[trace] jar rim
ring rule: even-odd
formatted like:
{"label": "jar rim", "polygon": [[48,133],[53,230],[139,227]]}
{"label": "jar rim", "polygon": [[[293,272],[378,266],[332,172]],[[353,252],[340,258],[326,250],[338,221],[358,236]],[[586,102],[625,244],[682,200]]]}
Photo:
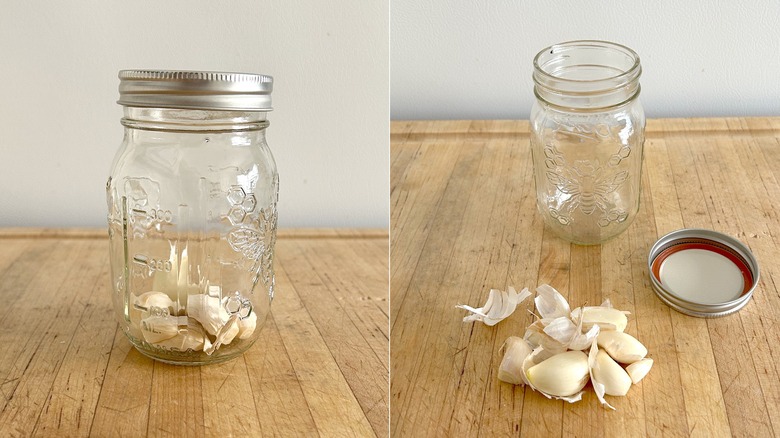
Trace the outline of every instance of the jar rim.
{"label": "jar rim", "polygon": [[537,98],[552,105],[579,110],[591,110],[612,107],[635,99],[640,91],[639,78],[642,72],[640,58],[634,50],[620,44],[597,40],[578,40],[557,44],[546,48],[538,53],[533,61],[534,69],[533,75],[534,89]]}
{"label": "jar rim", "polygon": [[[641,65],[639,56],[635,51],[628,47],[617,43],[600,40],[574,40],[552,45],[538,52],[533,60],[534,72],[550,79],[564,82],[581,83],[596,83],[613,80],[635,75],[638,78],[641,73]],[[612,76],[596,79],[574,79],[561,77],[550,73],[543,69],[539,62],[543,55],[548,53],[553,54],[559,53],[574,49],[589,47],[618,51],[624,53],[634,60],[633,65],[621,73]]]}

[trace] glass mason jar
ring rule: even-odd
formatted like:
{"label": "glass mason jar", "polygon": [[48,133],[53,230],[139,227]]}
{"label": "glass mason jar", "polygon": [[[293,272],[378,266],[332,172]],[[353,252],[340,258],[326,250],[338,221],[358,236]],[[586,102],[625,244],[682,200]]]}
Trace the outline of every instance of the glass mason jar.
{"label": "glass mason jar", "polygon": [[120,104],[124,106],[124,140],[115,158],[106,188],[107,192],[110,258],[113,304],[122,330],[138,351],[157,360],[179,364],[197,365],[223,361],[244,353],[257,339],[274,295],[273,258],[277,223],[278,173],[265,137],[271,102],[272,78],[264,75],[235,73],[126,70],[120,72]]}
{"label": "glass mason jar", "polygon": [[645,117],[639,100],[641,67],[638,55],[631,49],[614,43],[599,41],[572,41],[548,47],[537,54],[534,60],[534,90],[536,98],[531,114],[531,143],[538,207],[546,223],[558,236],[578,244],[599,244],[621,233],[630,225],[639,208]]}

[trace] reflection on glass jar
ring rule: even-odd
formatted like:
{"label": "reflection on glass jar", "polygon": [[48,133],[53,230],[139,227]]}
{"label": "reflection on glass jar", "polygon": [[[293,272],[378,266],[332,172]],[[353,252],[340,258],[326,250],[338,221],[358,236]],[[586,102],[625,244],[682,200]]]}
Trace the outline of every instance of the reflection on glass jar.
{"label": "reflection on glass jar", "polygon": [[115,158],[107,188],[112,292],[114,307],[123,331],[138,350],[153,358],[172,363],[195,365],[223,361],[244,353],[258,338],[274,293],[273,259],[277,222],[278,176],[274,160],[265,138],[272,82],[269,76],[250,74],[129,70],[120,72],[120,104],[124,106],[124,141]]}
{"label": "reflection on glass jar", "polygon": [[543,50],[534,59],[534,77],[536,101],[531,112],[531,146],[537,195],[537,204],[546,224],[560,237],[578,244],[599,244],[623,232],[633,220],[639,207],[645,116],[639,100],[641,68],[638,55],[624,46],[602,41],[575,41],[556,45]]}

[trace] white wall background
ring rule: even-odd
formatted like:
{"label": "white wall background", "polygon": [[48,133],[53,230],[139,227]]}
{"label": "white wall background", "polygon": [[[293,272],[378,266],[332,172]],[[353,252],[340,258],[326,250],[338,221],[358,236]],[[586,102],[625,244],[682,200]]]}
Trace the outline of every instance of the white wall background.
{"label": "white wall background", "polygon": [[35,0],[23,2],[3,2],[0,6],[0,226],[105,226],[105,183],[113,157],[122,139],[121,108],[117,103],[118,69],[133,68],[217,70],[261,73],[274,75],[273,112],[269,114],[268,140],[277,162],[281,180],[279,213],[280,227],[388,227],[389,210],[388,2],[355,0],[117,1],[76,1],[60,2]]}
{"label": "white wall background", "polygon": [[603,39],[625,44],[639,53],[643,67],[641,99],[648,117],[737,116],[780,115],[780,0],[759,0],[746,2],[709,0],[699,1],[661,0],[657,1],[615,0],[598,1],[462,0],[393,0],[391,11],[391,115],[393,119],[511,119],[528,118],[532,102],[532,60],[538,51],[554,43],[579,39]]}

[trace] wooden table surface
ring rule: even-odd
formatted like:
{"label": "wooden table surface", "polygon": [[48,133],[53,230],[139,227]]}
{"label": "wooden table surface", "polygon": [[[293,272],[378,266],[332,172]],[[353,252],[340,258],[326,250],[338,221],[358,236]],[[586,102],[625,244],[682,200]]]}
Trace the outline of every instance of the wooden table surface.
{"label": "wooden table surface", "polygon": [[0,430],[0,436],[114,437],[119,436],[361,436],[388,436],[388,303],[387,299],[388,243],[386,230],[281,230],[276,252],[277,294],[259,340],[241,357],[222,364],[199,367],[174,366],[151,360],[135,350],[115,323],[109,290],[107,232],[103,230],[0,229]]}
{"label": "wooden table surface", "polygon": [[[780,436],[780,163],[780,118],[655,119],[648,122],[644,159],[641,210],[628,231],[601,246],[579,246],[566,243],[545,230],[536,206],[527,121],[392,122],[391,137],[391,426],[392,436],[703,436]],[[601,408],[589,384],[582,401],[574,404],[548,399],[531,390],[501,382],[496,377],[502,343],[511,335],[522,336],[531,319],[532,301],[524,302],[512,316],[493,327],[461,321],[465,312],[453,306],[460,303],[481,307],[490,288],[534,287],[548,282],[568,298],[573,307],[610,298],[617,308],[630,311],[628,331],[643,342],[656,362],[649,375],[624,397],[607,397],[618,411]],[[750,247],[761,266],[761,280],[750,303],[735,315],[705,320],[680,314],[663,304],[652,291],[646,267],[648,251],[657,238],[678,228],[709,228],[735,236]]]}

